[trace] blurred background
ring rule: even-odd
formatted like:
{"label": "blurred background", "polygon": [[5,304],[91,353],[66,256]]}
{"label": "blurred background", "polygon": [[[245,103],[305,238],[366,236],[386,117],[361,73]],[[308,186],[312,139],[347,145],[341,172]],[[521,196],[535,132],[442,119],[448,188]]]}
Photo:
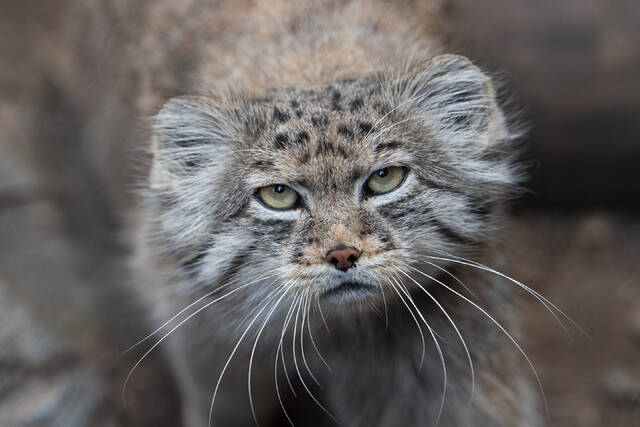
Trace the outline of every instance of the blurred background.
{"label": "blurred background", "polygon": [[[175,389],[159,352],[141,365],[129,388],[126,409],[120,404],[120,386],[136,355],[119,355],[149,330],[128,291],[128,253],[121,215],[134,200],[127,188],[132,181],[135,121],[127,95],[143,84],[118,61],[138,31],[117,14],[125,10],[123,1],[35,0],[20,2],[0,0],[0,281],[0,425],[59,426],[179,425]],[[502,79],[532,127],[526,143],[530,172],[529,193],[514,207],[515,218],[504,240],[510,274],[535,288],[561,308],[590,334],[589,340],[573,329],[571,341],[541,305],[523,297],[525,348],[540,372],[550,404],[552,419],[556,426],[640,426],[640,101],[640,2],[633,0],[482,0],[455,0],[451,8],[458,50]],[[71,415],[62,425],[55,414],[62,410]],[[137,8],[128,6],[126,12],[135,16]]]}

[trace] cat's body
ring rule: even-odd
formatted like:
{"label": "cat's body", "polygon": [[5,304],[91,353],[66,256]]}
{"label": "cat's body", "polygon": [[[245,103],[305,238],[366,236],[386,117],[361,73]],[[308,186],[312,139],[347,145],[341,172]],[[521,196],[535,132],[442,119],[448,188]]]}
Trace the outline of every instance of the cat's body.
{"label": "cat's body", "polygon": [[[137,241],[141,292],[157,324],[190,307],[160,332],[159,338],[193,313],[160,346],[168,348],[181,390],[186,426],[207,425],[211,400],[215,391],[214,425],[247,425],[252,422],[249,391],[258,421],[268,420],[271,413],[282,413],[277,393],[290,405],[289,381],[298,394],[312,394],[344,426],[438,425],[447,426],[541,426],[539,395],[522,355],[496,323],[517,336],[517,318],[511,310],[510,284],[455,257],[465,257],[490,265],[495,264],[495,224],[517,178],[510,153],[513,136],[507,128],[490,80],[465,58],[445,54],[443,18],[436,3],[339,1],[333,2],[224,2],[184,6],[150,5],[136,62],[144,83],[138,103],[147,109],[159,104],[167,93],[182,91],[192,96],[167,101],[155,118],[152,140],[153,163]],[[281,184],[296,194],[296,204],[281,210],[269,208],[259,190]],[[373,193],[368,186],[373,173],[402,172],[402,181],[388,192]],[[217,383],[230,355],[234,356],[218,389]],[[166,72],[165,63],[172,63],[177,73]],[[251,367],[251,390],[247,388],[249,363]],[[173,19],[190,23],[181,28]],[[260,340],[252,357],[258,332]]]}

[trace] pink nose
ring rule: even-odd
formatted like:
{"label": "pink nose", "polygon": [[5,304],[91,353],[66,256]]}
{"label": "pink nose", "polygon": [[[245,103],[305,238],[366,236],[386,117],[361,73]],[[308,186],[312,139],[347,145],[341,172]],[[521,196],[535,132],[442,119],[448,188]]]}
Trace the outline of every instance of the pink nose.
{"label": "pink nose", "polygon": [[360,251],[353,247],[337,246],[329,252],[326,256],[326,261],[334,265],[338,270],[345,271],[354,266],[361,253]]}

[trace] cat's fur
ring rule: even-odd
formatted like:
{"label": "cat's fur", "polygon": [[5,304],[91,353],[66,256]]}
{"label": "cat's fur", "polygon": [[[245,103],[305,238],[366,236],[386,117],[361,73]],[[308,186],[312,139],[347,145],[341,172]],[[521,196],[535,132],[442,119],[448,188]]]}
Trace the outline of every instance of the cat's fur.
{"label": "cat's fur", "polygon": [[[458,256],[492,264],[496,263],[495,234],[504,202],[511,196],[519,174],[513,164],[513,135],[499,106],[491,79],[466,58],[445,54],[443,19],[438,2],[353,1],[313,2],[193,2],[188,6],[151,5],[138,49],[137,68],[145,79],[140,105],[151,107],[178,87],[188,95],[167,100],[154,118],[151,139],[152,163],[137,237],[141,292],[156,321],[163,322],[187,307],[159,336],[180,325],[162,345],[167,347],[179,381],[187,426],[206,426],[212,395],[217,390],[212,422],[219,426],[251,424],[247,372],[250,359],[253,403],[258,421],[268,419],[270,412],[282,412],[276,394],[289,395],[289,380],[298,394],[310,394],[344,426],[438,425],[447,426],[541,426],[538,390],[522,355],[489,316],[517,337],[517,324],[510,301],[511,285],[482,270],[450,260]],[[286,212],[269,211],[254,196],[259,187],[280,183],[291,186],[302,195],[304,207]],[[404,184],[391,193],[370,197],[361,193],[365,181],[375,170],[399,164],[409,170]],[[343,273],[324,260],[329,249],[339,245],[353,246],[363,252],[355,267]],[[375,291],[360,290],[331,298],[322,293],[344,280],[370,283]],[[188,75],[153,72],[167,62]],[[219,388],[216,383],[231,353],[235,355]],[[444,369],[447,383],[441,415]],[[330,367],[325,366],[314,346]]]}

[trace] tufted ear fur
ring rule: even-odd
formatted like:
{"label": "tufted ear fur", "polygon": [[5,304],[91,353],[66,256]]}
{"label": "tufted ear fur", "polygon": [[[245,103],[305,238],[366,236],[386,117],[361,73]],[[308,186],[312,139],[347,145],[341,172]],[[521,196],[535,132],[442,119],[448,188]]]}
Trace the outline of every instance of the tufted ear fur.
{"label": "tufted ear fur", "polygon": [[233,132],[224,112],[214,100],[203,97],[178,97],[168,100],[154,118],[152,145],[153,162],[150,175],[150,185],[152,189],[162,191],[178,190],[183,186],[188,184],[189,180],[197,174],[199,166],[220,160],[225,150],[227,143],[231,140]]}
{"label": "tufted ear fur", "polygon": [[507,131],[503,114],[497,104],[495,91],[490,78],[463,56],[453,55],[439,55],[420,67],[399,84],[400,105],[408,109],[410,114],[419,115],[427,127],[440,137],[450,142],[456,141],[466,145],[471,144],[482,149],[489,147],[507,136]]}

